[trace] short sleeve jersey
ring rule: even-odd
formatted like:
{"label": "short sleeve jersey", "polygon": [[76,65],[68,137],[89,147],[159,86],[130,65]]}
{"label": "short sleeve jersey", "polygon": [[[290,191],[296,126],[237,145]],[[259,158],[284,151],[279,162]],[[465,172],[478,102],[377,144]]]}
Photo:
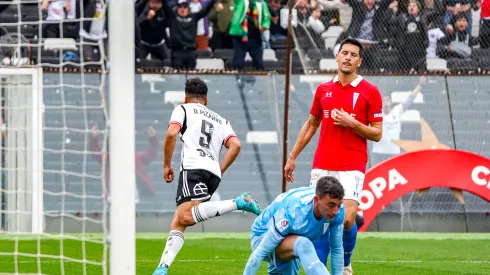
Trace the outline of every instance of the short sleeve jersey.
{"label": "short sleeve jersey", "polygon": [[219,159],[219,155],[222,148],[229,138],[236,136],[229,122],[219,115],[200,103],[189,103],[177,106],[173,112],[169,124],[175,124],[181,127],[180,133],[183,146],[181,153],[181,170],[200,169],[206,170],[221,178],[221,173]]}
{"label": "short sleeve jersey", "polygon": [[337,75],[333,80],[325,82],[319,85],[316,91],[311,109],[309,114],[322,118],[320,134],[313,162],[313,169],[319,169],[337,171],[351,171],[356,170],[364,173],[365,171],[368,158],[367,153],[367,140],[356,133],[354,129],[344,127],[334,124],[333,113],[335,108],[339,110],[343,109],[361,123],[368,125],[373,122],[383,122],[381,95],[377,87],[367,81],[360,76],[350,83],[342,86]]}

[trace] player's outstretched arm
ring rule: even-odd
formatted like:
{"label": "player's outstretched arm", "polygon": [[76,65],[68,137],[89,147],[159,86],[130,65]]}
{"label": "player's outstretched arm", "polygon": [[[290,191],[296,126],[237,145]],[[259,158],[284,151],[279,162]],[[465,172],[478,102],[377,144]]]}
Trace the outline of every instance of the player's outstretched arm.
{"label": "player's outstretched arm", "polygon": [[284,169],[285,177],[290,181],[294,181],[294,177],[293,177],[292,173],[295,167],[295,163],[294,163],[296,159],[302,151],[311,140],[311,139],[315,134],[319,127],[321,123],[321,117],[315,116],[310,114],[309,118],[303,126],[299,134],[295,144],[291,152],[288,160]]}
{"label": "player's outstretched arm", "polygon": [[331,265],[332,275],[342,275],[344,268],[344,260],[343,237],[343,232],[344,226],[343,228],[344,221],[343,214],[340,220],[334,224],[333,223],[329,229],[330,231],[330,240],[329,240],[331,252]]}
{"label": "player's outstretched arm", "polygon": [[423,85],[425,85],[426,81],[426,80],[425,76],[421,76],[418,84],[411,92],[403,102],[402,105],[404,110],[407,110],[413,103],[415,99],[420,92]]}
{"label": "player's outstretched arm", "polygon": [[222,176],[224,173],[234,161],[238,155],[241,149],[241,144],[239,140],[236,136],[232,136],[226,141],[225,146],[228,149],[220,165],[221,171]]}
{"label": "player's outstretched arm", "polygon": [[273,224],[264,235],[258,246],[255,249],[250,256],[248,260],[244,270],[243,275],[255,275],[258,271],[260,267],[263,260],[270,254],[274,252],[276,247],[280,244],[284,237],[277,232]]}
{"label": "player's outstretched arm", "polygon": [[173,154],[175,147],[177,136],[181,129],[181,127],[177,124],[170,124],[168,128],[164,143],[164,162],[163,166],[164,170],[164,177],[166,181],[166,182],[170,182],[174,179],[174,175],[173,171],[171,167],[171,162]]}

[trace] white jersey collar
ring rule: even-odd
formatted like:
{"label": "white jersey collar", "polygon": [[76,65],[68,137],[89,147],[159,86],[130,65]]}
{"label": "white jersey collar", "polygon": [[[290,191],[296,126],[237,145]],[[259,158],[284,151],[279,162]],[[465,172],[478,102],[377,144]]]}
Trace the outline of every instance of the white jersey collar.
{"label": "white jersey collar", "polygon": [[[358,75],[356,79],[353,80],[350,84],[351,86],[356,87],[360,84],[359,83],[363,80],[363,77],[360,75]],[[336,75],[333,80],[334,83],[339,82],[338,75]]]}

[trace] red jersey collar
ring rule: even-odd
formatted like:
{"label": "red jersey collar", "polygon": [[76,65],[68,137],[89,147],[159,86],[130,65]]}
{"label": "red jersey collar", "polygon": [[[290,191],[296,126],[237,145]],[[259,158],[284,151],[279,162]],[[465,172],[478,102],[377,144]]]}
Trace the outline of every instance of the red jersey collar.
{"label": "red jersey collar", "polygon": [[[363,80],[363,77],[359,75],[358,75],[356,79],[355,79],[349,84],[353,87],[357,87],[359,83]],[[338,75],[336,75],[333,80],[334,84],[335,83],[339,82]]]}

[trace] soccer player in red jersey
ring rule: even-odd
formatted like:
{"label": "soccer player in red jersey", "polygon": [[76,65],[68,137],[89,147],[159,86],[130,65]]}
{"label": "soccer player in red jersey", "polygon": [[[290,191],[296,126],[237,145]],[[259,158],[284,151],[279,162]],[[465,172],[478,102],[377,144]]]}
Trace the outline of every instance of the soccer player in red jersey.
{"label": "soccer player in red jersey", "polygon": [[[343,240],[344,252],[344,275],[353,274],[350,259],[355,246],[357,234],[356,215],[360,200],[368,158],[367,153],[367,140],[378,141],[382,138],[382,98],[378,88],[357,74],[357,69],[362,63],[362,46],[357,40],[348,38],[341,43],[339,53],[335,56],[338,64],[338,75],[332,80],[320,84],[316,91],[308,119],[302,128],[284,169],[284,175],[290,182],[294,181],[293,171],[295,167],[295,160],[314,135],[321,124],[320,134],[312,166],[310,186],[316,185],[317,180],[324,176],[334,176],[341,182],[345,190],[344,204],[345,216]],[[319,257],[325,264],[328,254],[328,236],[323,236],[315,245]]]}

